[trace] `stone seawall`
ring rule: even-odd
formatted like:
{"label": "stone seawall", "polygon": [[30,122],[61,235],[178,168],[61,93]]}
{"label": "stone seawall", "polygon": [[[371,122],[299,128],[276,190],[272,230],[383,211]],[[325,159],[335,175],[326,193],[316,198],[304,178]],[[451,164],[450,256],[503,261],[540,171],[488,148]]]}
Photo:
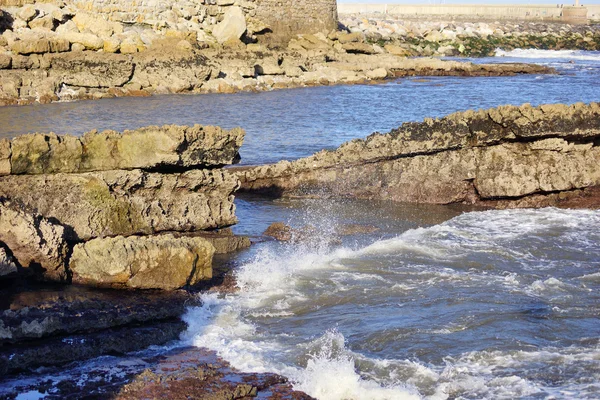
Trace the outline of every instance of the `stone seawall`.
{"label": "stone seawall", "polygon": [[[458,17],[469,18],[525,20],[559,20],[564,10],[556,4],[538,5],[509,4],[505,5],[477,4],[464,5],[458,4],[443,4],[439,5],[427,4],[418,5],[381,3],[377,4],[359,3],[350,4],[346,3],[340,3],[337,10],[341,14],[367,14],[376,13],[416,18],[426,18],[434,16],[449,18]],[[585,8],[589,10],[587,14],[589,19],[596,20],[600,19],[600,5],[591,5],[585,4]]]}
{"label": "stone seawall", "polygon": [[460,203],[478,204],[497,207],[526,207],[586,203],[588,194],[600,184],[600,149],[598,142],[600,135],[600,104],[524,106],[503,106],[495,109],[457,113],[436,120],[428,119],[420,123],[407,123],[387,134],[376,133],[363,140],[354,140],[343,145],[335,151],[323,151],[307,158],[237,171],[243,190],[292,197],[350,197],[439,204]]}

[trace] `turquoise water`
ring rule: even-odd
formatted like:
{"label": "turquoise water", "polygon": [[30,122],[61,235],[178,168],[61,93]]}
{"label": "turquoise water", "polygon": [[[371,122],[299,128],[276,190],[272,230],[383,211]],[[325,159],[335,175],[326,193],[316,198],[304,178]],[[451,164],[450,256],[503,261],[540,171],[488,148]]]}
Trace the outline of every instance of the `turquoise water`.
{"label": "turquoise water", "polygon": [[[289,243],[263,241],[237,256],[239,293],[224,295],[203,295],[203,307],[190,308],[184,317],[189,326],[178,344],[212,348],[241,370],[278,372],[289,377],[296,387],[320,399],[515,399],[600,398],[600,211],[547,209],[535,210],[481,211],[458,206],[407,205],[383,201],[321,200],[271,200],[258,197],[237,198],[239,223],[234,230],[257,238],[271,222],[283,221],[309,232],[303,240]],[[499,56],[495,61],[530,61],[557,67],[560,75],[495,78],[455,78],[404,79],[377,86],[339,86],[232,95],[163,96],[0,109],[0,135],[9,136],[26,131],[82,132],[94,128],[125,129],[151,124],[197,123],[244,127],[249,134],[242,150],[243,163],[252,164],[300,157],[376,131],[387,131],[405,122],[472,108],[486,108],[502,104],[600,101],[600,57],[597,53],[520,51]],[[55,386],[62,379],[80,379],[99,364],[117,366],[119,361],[105,359],[51,375]],[[340,234],[349,225],[369,226],[371,233]],[[27,379],[49,379],[48,371]]]}

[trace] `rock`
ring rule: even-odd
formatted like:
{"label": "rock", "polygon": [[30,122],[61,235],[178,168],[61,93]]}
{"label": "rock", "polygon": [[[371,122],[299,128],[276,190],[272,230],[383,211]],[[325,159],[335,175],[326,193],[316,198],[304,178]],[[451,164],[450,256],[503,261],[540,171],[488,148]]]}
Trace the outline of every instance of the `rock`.
{"label": "rock", "polygon": [[12,153],[10,140],[6,139],[0,139],[0,176],[5,175],[9,175],[11,172],[11,164],[10,160]]}
{"label": "rock", "polygon": [[11,67],[12,61],[12,57],[8,54],[4,54],[0,53],[0,69],[10,69]]}
{"label": "rock", "polygon": [[214,231],[204,231],[189,233],[185,233],[181,234],[177,233],[173,234],[177,237],[200,237],[206,240],[214,246],[215,250],[215,254],[229,254],[244,249],[249,248],[251,244],[250,239],[246,236],[234,235],[230,227]]}
{"label": "rock", "polygon": [[5,244],[22,267],[35,274],[42,275],[44,279],[56,281],[66,281],[68,277],[66,266],[66,260],[68,249],[65,239],[64,228],[38,215],[25,212],[14,203],[3,201],[0,205],[0,242]]}
{"label": "rock", "polygon": [[146,51],[135,56],[136,68],[136,72],[131,81],[131,83],[139,84],[143,87],[157,88],[166,86],[170,92],[181,92],[198,88],[207,80],[211,73],[211,69],[207,64],[207,59],[201,55],[179,50],[169,49],[162,50],[158,48],[153,51]]}
{"label": "rock", "polygon": [[91,33],[69,32],[71,31],[62,33],[60,37],[67,40],[73,44],[78,44],[83,45],[85,49],[92,50],[98,50],[103,48],[104,44],[104,40],[97,36]]}
{"label": "rock", "polygon": [[386,69],[384,68],[378,68],[367,72],[367,77],[372,80],[381,80],[386,78],[388,74]]}
{"label": "rock", "polygon": [[17,14],[18,17],[26,22],[30,21],[38,15],[38,12],[32,4],[27,4],[20,9]]}
{"label": "rock", "polygon": [[335,37],[339,42],[343,44],[357,42],[364,42],[365,38],[363,33],[359,32],[355,32],[351,33],[338,33]]}
{"label": "rock", "polygon": [[108,21],[100,15],[96,15],[82,12],[78,12],[72,19],[80,32],[84,32],[88,31],[104,39],[108,39],[115,34],[123,33],[123,26],[119,23]]}
{"label": "rock", "polygon": [[597,123],[600,113],[600,104],[524,106],[504,106],[484,111],[471,111],[453,114],[438,120],[428,119],[421,123],[407,123],[386,135],[376,133],[366,139],[348,142],[335,151],[323,151],[305,159],[240,170],[236,174],[241,178],[243,190],[273,192],[296,196],[344,196],[442,204],[458,202],[490,204],[496,206],[507,206],[510,202],[498,203],[494,199],[513,199],[515,204],[527,204],[521,200],[526,196],[541,195],[586,188],[600,185],[600,149],[594,143],[600,135],[600,128]]}
{"label": "rock", "polygon": [[284,74],[283,69],[279,66],[278,59],[274,57],[268,57],[270,58],[265,58],[259,61],[259,63],[255,66],[256,74],[259,75],[280,75]]}
{"label": "rock", "polygon": [[113,36],[113,37],[105,39],[104,42],[104,46],[103,48],[104,52],[109,53],[117,53],[120,49],[120,45],[121,43],[119,39]]}
{"label": "rock", "polygon": [[[13,274],[17,272],[17,267],[13,258],[8,254],[6,249],[0,244],[0,278]],[[1,338],[6,333],[0,333]]]}
{"label": "rock", "polygon": [[192,127],[172,125],[166,125],[162,127],[151,126],[134,130],[127,130],[121,133],[115,131],[89,132],[80,137],[51,134],[29,134],[19,136],[13,139],[9,149],[5,141],[0,144],[6,150],[0,151],[0,157],[8,151],[12,151],[11,160],[12,174],[45,174],[87,172],[112,170],[151,169],[162,167],[182,167],[187,168],[216,167],[235,163],[239,155],[239,149],[246,133],[241,129],[224,130],[218,127],[196,125]]}
{"label": "rock", "polygon": [[28,23],[29,27],[33,30],[43,30],[50,31],[54,30],[55,26],[55,19],[50,15],[44,15],[46,16],[36,18],[32,20]]}
{"label": "rock", "polygon": [[246,30],[246,22],[244,14],[242,10],[239,6],[233,6],[228,8],[221,22],[213,29],[212,33],[219,43],[223,43],[233,39],[240,39]]}
{"label": "rock", "polygon": [[49,38],[50,51],[51,53],[68,52],[70,49],[70,43],[68,40],[59,38]]}
{"label": "rock", "polygon": [[279,241],[290,241],[293,236],[293,231],[291,227],[282,222],[275,222],[270,225],[263,233],[264,236],[274,237],[273,238]]}
{"label": "rock", "polygon": [[[124,55],[114,54],[109,54],[87,53],[79,54],[71,52],[71,53],[58,54],[53,56],[50,61],[51,66],[50,75],[62,83],[72,86],[93,88],[110,87],[117,87],[122,86],[130,80],[133,73],[134,67],[130,58]],[[102,40],[98,38],[101,43],[98,48],[102,48],[104,44]]]}
{"label": "rock", "polygon": [[133,170],[129,171],[111,171],[74,174],[32,175],[13,175],[0,177],[0,195],[26,205],[46,217],[58,221],[66,227],[69,240],[87,240],[97,237],[122,235],[147,234],[168,231],[195,231],[225,227],[237,223],[232,194],[240,184],[235,176],[220,170],[193,170],[183,173],[160,174]]}
{"label": "rock", "polygon": [[46,53],[50,52],[50,43],[48,39],[32,38],[24,38],[24,39],[16,41],[12,44],[11,49],[14,53],[27,55],[32,54],[37,54]]}
{"label": "rock", "polygon": [[140,36],[137,34],[127,36],[121,43],[120,46],[120,52],[123,54],[132,54],[143,51],[147,48],[146,47]]}
{"label": "rock", "polygon": [[400,46],[395,45],[391,44],[387,44],[383,47],[387,52],[396,56],[405,57],[411,56],[411,52],[407,49]]}
{"label": "rock", "polygon": [[373,45],[368,44],[366,43],[350,42],[342,45],[342,47],[346,52],[354,54],[376,54],[376,52],[373,46]]}
{"label": "rock", "polygon": [[172,290],[188,285],[193,285],[204,279],[212,278],[212,259],[215,249],[209,242],[202,238],[182,237],[176,238],[171,234],[150,237],[122,237],[94,239],[74,247],[69,266],[73,274],[73,282],[102,287],[127,287],[143,289],[155,289]]}

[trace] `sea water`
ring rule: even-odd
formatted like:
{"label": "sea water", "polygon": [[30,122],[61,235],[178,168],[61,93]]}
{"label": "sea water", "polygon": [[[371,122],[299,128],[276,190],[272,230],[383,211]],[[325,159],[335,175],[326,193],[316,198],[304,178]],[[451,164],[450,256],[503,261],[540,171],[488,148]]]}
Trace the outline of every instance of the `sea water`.
{"label": "sea water", "polygon": [[[250,196],[236,199],[240,221],[234,231],[257,238],[271,222],[284,221],[298,228],[309,227],[303,239],[286,243],[263,241],[237,256],[236,278],[241,289],[238,293],[202,295],[203,306],[189,308],[183,317],[189,326],[179,344],[209,347],[242,371],[273,371],[287,376],[296,388],[320,399],[395,399],[600,398],[600,211],[558,209],[485,211],[456,206],[407,205],[383,201],[337,200],[272,200]],[[512,51],[485,62],[528,61],[554,66],[561,74],[491,78],[456,78],[403,79],[376,86],[347,86],[286,90],[255,94],[187,96],[159,96],[148,99],[121,99],[0,109],[1,133],[9,137],[24,131],[48,131],[80,133],[91,128],[132,128],[149,124],[178,123],[210,123],[229,127],[241,125],[249,132],[241,155],[248,164],[305,156],[322,148],[331,148],[350,138],[366,136],[374,130],[387,131],[405,122],[472,108],[485,108],[505,104],[600,101],[600,55],[592,52]],[[343,236],[339,233],[348,225],[366,225],[373,232]],[[118,365],[118,360],[105,358],[81,365],[80,371],[95,365]],[[64,371],[51,376],[58,381],[71,373]]]}

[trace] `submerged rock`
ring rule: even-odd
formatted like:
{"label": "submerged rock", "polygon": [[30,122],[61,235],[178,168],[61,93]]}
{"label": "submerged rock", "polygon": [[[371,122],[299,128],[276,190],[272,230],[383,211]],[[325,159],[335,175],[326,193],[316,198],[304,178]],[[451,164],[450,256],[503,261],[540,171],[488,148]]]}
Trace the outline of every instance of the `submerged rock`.
{"label": "submerged rock", "polygon": [[66,281],[68,277],[68,272],[66,267],[68,250],[63,227],[48,220],[39,215],[26,212],[20,207],[13,203],[4,201],[0,203],[0,242],[6,246],[21,266],[33,274],[41,276],[45,279],[57,281]]}
{"label": "submerged rock", "polygon": [[[353,140],[332,151],[323,151],[305,159],[237,170],[242,183],[242,190],[282,194],[286,196],[342,196],[444,204],[457,202],[482,203],[503,199],[516,201],[526,196],[576,190],[600,184],[600,148],[596,145],[600,134],[600,104],[576,105],[504,106],[484,111],[470,111],[452,114],[438,120],[427,119],[421,123],[406,123],[396,130],[384,135],[376,133],[363,140]],[[507,204],[494,202],[498,206]]]}
{"label": "submerged rock", "polygon": [[[218,127],[196,125],[192,127],[172,125],[166,125],[162,127],[153,126],[132,130],[127,130],[122,133],[110,130],[101,132],[93,131],[85,133],[82,137],[52,134],[27,134],[16,137],[8,144],[4,142],[0,143],[0,176],[3,169],[13,174],[45,174],[87,172],[95,171],[168,168],[215,167],[234,163],[239,156],[239,149],[246,133],[241,129],[224,130]],[[2,159],[10,159],[10,168],[2,168]]]}
{"label": "submerged rock", "polygon": [[74,283],[105,287],[126,287],[144,289],[157,289],[172,290],[188,285],[193,285],[204,279],[210,279],[212,275],[212,260],[215,249],[206,239],[195,237],[182,237],[176,238],[171,234],[148,237],[122,237],[94,239],[74,247],[69,266],[72,273]]}

